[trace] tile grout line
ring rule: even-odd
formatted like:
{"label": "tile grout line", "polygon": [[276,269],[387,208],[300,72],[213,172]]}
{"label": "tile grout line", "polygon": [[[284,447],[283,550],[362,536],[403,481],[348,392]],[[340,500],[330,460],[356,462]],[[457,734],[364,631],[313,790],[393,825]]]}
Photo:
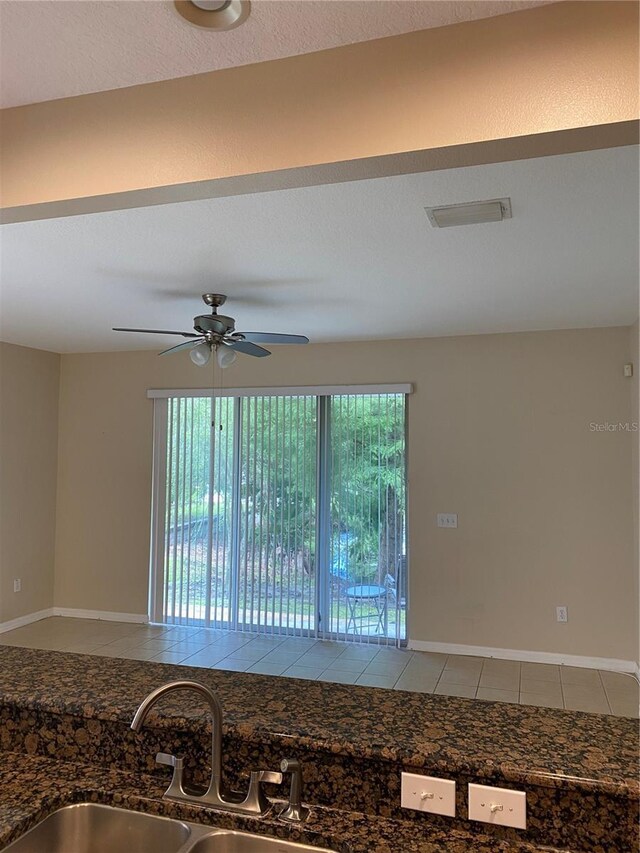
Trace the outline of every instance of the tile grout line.
{"label": "tile grout line", "polygon": [[[89,650],[75,653],[95,654],[102,657],[106,649],[117,657],[134,660],[153,660],[165,654],[180,656],[179,660],[171,663],[211,669],[224,669],[226,661],[239,651],[262,639],[262,635],[253,636],[239,632],[213,632],[209,635],[205,629],[196,629],[192,634],[186,626],[171,626],[160,632],[147,633],[148,626],[124,626],[118,626],[122,633],[116,632],[107,638],[104,633],[99,641],[83,630],[56,639],[55,635],[47,640],[31,640],[38,645],[27,645],[26,648],[40,648],[72,654],[74,647],[88,646]],[[294,658],[288,662],[274,661],[269,665],[282,671],[275,674],[286,676],[289,669],[309,666],[303,660],[305,654],[312,653],[316,645],[322,648],[321,640],[305,646],[301,650],[285,643],[298,638],[281,635],[270,638],[276,641],[258,652],[257,658],[238,658],[232,662],[243,667],[237,671],[250,672],[274,652],[290,650]],[[338,662],[343,655],[349,660],[349,650],[355,647],[347,643],[339,654],[320,663],[310,664],[309,668],[321,670],[316,680],[322,680],[326,673],[334,670],[345,673],[346,683],[358,682],[374,662],[383,660],[382,652],[384,647],[376,647],[373,657],[364,660],[354,659],[363,669],[357,670],[349,669],[337,670]],[[218,641],[236,634],[241,635],[244,641],[213,664],[188,663],[189,657],[194,657],[208,650],[215,654]],[[389,663],[392,667],[400,662],[404,663],[388,688],[400,690],[399,683],[406,675],[412,661],[421,659],[421,654],[408,649],[400,660],[395,656]],[[603,671],[598,669],[599,698],[604,697],[605,714],[614,716],[612,700],[606,685]],[[589,692],[589,684],[565,684],[561,666],[558,682],[552,681],[548,683],[559,686],[562,708],[567,710],[566,690],[570,687],[582,688]],[[417,691],[433,694],[442,686],[447,667],[451,661],[451,655],[443,656],[442,666],[435,673],[435,680],[431,689]],[[469,685],[476,699],[482,687],[482,679],[491,658],[482,657],[476,685]],[[415,672],[415,680],[421,688],[434,677],[434,671],[428,670]],[[174,650],[176,646],[191,641],[202,646],[196,651],[180,653]],[[522,704],[523,688],[523,666],[521,662],[518,672],[517,703]],[[166,649],[145,648],[145,643],[153,643],[154,639],[171,643]],[[97,632],[104,631],[105,626],[102,622],[84,626],[94,628]],[[180,638],[171,637],[172,631],[180,631],[181,627],[186,628],[186,633]],[[19,640],[24,633],[24,641],[28,643],[28,633],[21,629],[15,629]],[[384,672],[370,674],[383,680],[392,677]],[[540,697],[543,701],[546,691],[541,691]],[[120,644],[125,645],[121,650],[116,647]],[[531,678],[535,678],[536,672],[530,673]],[[631,676],[630,681],[637,684],[636,680]],[[11,632],[6,639],[11,640]],[[592,685],[594,692],[598,688]],[[145,655],[144,659],[137,655]]]}
{"label": "tile grout line", "polygon": [[521,700],[522,688],[522,666],[521,662],[519,666],[518,689],[518,705],[522,704]]}
{"label": "tile grout line", "polygon": [[409,664],[409,663],[413,656],[413,652],[408,658],[403,668],[394,682],[391,688],[392,689],[396,689],[396,686],[398,682],[406,670]]}
{"label": "tile grout line", "polygon": [[443,674],[444,673],[450,657],[451,656],[447,655],[442,669],[437,679],[433,689],[433,694],[435,695],[438,687],[442,678]]}
{"label": "tile grout line", "polygon": [[566,702],[564,690],[564,682],[562,678],[562,672],[560,669],[559,678],[560,688],[561,692],[563,709],[568,710],[566,706]]}
{"label": "tile grout line", "polygon": [[478,677],[478,681],[476,687],[473,698],[476,699],[478,698],[478,693],[480,689],[480,685],[482,678],[482,674],[484,670],[485,664],[487,659],[482,657],[482,661]]}
{"label": "tile grout line", "polygon": [[598,675],[602,690],[604,694],[605,698],[606,705],[609,711],[609,714],[613,715],[613,713],[607,690],[603,680],[601,671],[597,670]]}

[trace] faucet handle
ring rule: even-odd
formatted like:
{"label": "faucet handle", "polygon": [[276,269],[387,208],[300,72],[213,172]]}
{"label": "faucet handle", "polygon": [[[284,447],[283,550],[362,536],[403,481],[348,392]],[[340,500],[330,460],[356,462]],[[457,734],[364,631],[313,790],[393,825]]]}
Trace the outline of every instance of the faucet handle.
{"label": "faucet handle", "polygon": [[262,771],[251,771],[251,782],[255,784],[259,782],[269,783],[278,785],[282,783],[283,779],[283,775],[281,772],[261,770]]}
{"label": "faucet handle", "polygon": [[184,759],[167,753],[158,753],[156,756],[156,763],[173,767],[173,776],[169,787],[165,793],[165,796],[184,796],[183,785],[182,786],[183,779]]}
{"label": "faucet handle", "polygon": [[268,812],[272,804],[266,796],[263,788],[262,783],[280,784],[283,779],[283,773],[264,770],[250,771],[250,777],[249,790],[244,803],[251,803],[251,811],[263,815]]}
{"label": "faucet handle", "polygon": [[174,756],[174,755],[166,753],[158,753],[156,756],[156,763],[162,764],[176,768],[179,766],[182,768],[183,762],[183,758]]}

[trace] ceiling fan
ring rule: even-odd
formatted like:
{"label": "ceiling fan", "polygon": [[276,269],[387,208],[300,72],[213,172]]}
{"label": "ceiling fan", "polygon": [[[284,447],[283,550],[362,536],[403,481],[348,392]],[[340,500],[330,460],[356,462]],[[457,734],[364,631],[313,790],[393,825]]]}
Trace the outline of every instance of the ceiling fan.
{"label": "ceiling fan", "polygon": [[195,365],[204,366],[210,360],[212,352],[216,352],[217,361],[220,367],[227,367],[235,361],[237,352],[256,357],[266,357],[272,353],[258,344],[306,344],[310,341],[306,336],[263,332],[235,332],[235,318],[219,314],[217,309],[226,302],[227,296],[220,294],[206,293],[201,296],[206,305],[211,307],[211,314],[197,315],[193,321],[194,332],[186,332],[150,329],[113,328],[114,331],[179,335],[190,340],[162,351],[158,355],[164,355],[190,349],[190,357]]}

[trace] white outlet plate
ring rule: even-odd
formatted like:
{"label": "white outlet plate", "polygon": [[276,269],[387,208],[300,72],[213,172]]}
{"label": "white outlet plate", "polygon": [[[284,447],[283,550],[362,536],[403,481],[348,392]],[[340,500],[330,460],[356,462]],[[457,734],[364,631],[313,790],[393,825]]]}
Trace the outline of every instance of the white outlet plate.
{"label": "white outlet plate", "polygon": [[480,821],[495,825],[526,829],[526,793],[509,789],[491,787],[469,783],[469,798],[468,815],[470,820]]}
{"label": "white outlet plate", "polygon": [[455,781],[402,772],[401,777],[401,804],[403,808],[413,809],[420,812],[455,817]]}
{"label": "white outlet plate", "polygon": [[458,517],[457,513],[437,513],[437,526],[441,528],[458,528]]}
{"label": "white outlet plate", "polygon": [[21,592],[21,579],[14,579],[13,585],[13,589],[14,593],[18,593]]}
{"label": "white outlet plate", "polygon": [[557,622],[564,623],[568,622],[568,610],[567,606],[557,606],[556,608]]}

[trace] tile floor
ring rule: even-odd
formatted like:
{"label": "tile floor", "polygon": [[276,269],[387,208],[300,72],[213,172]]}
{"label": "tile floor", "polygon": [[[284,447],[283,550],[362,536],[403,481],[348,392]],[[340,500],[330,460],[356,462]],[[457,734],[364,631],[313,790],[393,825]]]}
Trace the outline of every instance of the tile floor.
{"label": "tile floor", "polygon": [[0,644],[196,666],[396,689],[632,717],[638,717],[639,695],[638,683],[632,675],[572,667],[408,651],[387,647],[348,644],[304,638],[273,637],[185,627],[133,624],[59,617],[52,617],[0,635]]}

